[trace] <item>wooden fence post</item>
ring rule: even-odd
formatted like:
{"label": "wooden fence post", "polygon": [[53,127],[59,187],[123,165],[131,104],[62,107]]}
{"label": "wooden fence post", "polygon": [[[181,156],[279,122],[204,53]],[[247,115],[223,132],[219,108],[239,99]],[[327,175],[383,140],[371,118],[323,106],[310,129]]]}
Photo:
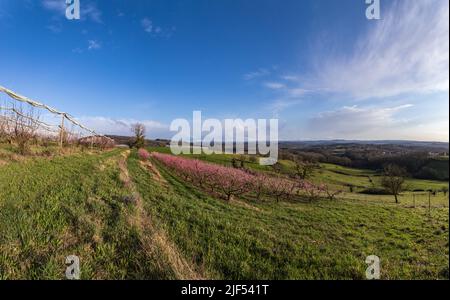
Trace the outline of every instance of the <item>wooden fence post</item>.
{"label": "wooden fence post", "polygon": [[430,191],[428,195],[429,205],[429,212],[431,215],[431,193]]}
{"label": "wooden fence post", "polygon": [[64,123],[65,117],[63,113],[61,120],[60,133],[60,148],[63,148],[64,130]]}

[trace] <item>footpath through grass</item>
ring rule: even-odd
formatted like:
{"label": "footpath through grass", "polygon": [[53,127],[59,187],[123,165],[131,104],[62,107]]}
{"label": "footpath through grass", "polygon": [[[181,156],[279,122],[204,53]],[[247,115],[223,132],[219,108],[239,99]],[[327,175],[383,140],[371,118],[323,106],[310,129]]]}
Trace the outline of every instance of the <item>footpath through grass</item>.
{"label": "footpath through grass", "polygon": [[411,209],[393,204],[344,200],[331,201],[323,200],[316,203],[283,203],[267,202],[263,203],[236,201],[230,203],[210,197],[178,179],[161,165],[154,161],[167,183],[163,183],[141,167],[135,153],[127,160],[130,174],[143,198],[146,211],[153,217],[153,221],[168,234],[189,262],[209,278],[222,279],[364,279],[367,266],[364,261],[369,254],[381,257],[381,273],[383,279],[426,279],[448,278],[449,255],[448,250],[448,208],[435,208],[429,216],[425,208]]}
{"label": "footpath through grass", "polygon": [[51,159],[37,159],[20,163],[14,162],[0,167],[0,279],[65,279],[65,258],[70,255],[77,255],[81,260],[81,279],[158,279],[173,278],[171,271],[161,267],[162,263],[142,249],[141,232],[129,222],[128,217],[134,213],[135,207],[126,201],[130,191],[124,185],[120,178],[120,171],[117,163],[122,150],[115,150],[98,154],[82,154]]}

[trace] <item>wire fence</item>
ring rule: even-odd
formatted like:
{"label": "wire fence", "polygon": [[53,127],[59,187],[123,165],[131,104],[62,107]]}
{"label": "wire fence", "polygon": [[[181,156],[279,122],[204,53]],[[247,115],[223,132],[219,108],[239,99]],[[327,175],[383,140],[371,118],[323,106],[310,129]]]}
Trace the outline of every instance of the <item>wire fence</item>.
{"label": "wire fence", "polygon": [[[66,143],[83,141],[94,146],[94,144],[99,144],[103,145],[114,144],[112,139],[104,135],[100,134],[77,121],[73,116],[66,112],[62,112],[39,101],[34,100],[19,94],[7,88],[0,86],[0,94],[4,94],[8,96],[3,103],[0,97],[0,134],[6,135],[20,143],[19,139],[32,138],[36,136],[51,138],[57,139],[61,148]],[[48,119],[58,120],[56,124],[52,124]]]}

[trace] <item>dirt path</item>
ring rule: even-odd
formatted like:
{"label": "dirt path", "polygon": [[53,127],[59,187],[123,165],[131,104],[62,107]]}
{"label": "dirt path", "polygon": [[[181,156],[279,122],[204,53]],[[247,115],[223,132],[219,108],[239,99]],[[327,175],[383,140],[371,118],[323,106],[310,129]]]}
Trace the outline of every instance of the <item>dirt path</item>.
{"label": "dirt path", "polygon": [[154,179],[161,184],[166,185],[167,185],[167,181],[162,177],[158,169],[149,161],[140,161],[140,166],[150,172],[153,176],[153,180]]}
{"label": "dirt path", "polygon": [[[130,150],[124,152],[118,162],[120,170],[120,177],[125,186],[133,193],[133,199],[136,207],[134,214],[129,216],[130,223],[138,228],[140,233],[140,238],[144,249],[149,256],[162,258],[158,263],[162,270],[167,263],[175,274],[177,279],[186,280],[197,280],[206,279],[201,274],[197,273],[193,267],[188,263],[180,253],[175,245],[170,240],[164,231],[155,227],[151,222],[151,218],[146,212],[143,206],[143,201],[129,175],[127,167],[127,160]],[[156,175],[158,181],[165,182],[157,170],[151,165],[143,164],[146,168]]]}

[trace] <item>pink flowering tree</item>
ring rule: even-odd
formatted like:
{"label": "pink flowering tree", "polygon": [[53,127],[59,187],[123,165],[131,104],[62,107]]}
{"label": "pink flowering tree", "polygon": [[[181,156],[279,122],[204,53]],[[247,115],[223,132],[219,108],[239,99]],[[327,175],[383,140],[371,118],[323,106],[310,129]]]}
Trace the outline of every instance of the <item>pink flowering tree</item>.
{"label": "pink flowering tree", "polygon": [[194,185],[213,193],[219,194],[229,201],[234,197],[240,197],[247,194],[251,195],[255,195],[259,201],[263,195],[273,196],[278,202],[282,199],[288,199],[297,194],[298,190],[304,188],[310,189],[306,193],[310,196],[317,192],[317,187],[311,184],[299,186],[295,181],[280,176],[274,177],[264,173],[253,172],[214,164],[194,159],[159,153],[152,153],[151,156],[160,162],[182,179]]}
{"label": "pink flowering tree", "polygon": [[252,178],[250,185],[251,187],[251,191],[254,192],[257,200],[261,200],[262,196],[267,193],[268,183],[269,176],[265,174],[255,174]]}
{"label": "pink flowering tree", "polygon": [[279,202],[281,198],[285,198],[289,199],[293,194],[296,187],[297,187],[296,183],[290,180],[284,178],[278,177],[268,177],[267,180],[266,185],[266,189],[269,195],[275,197],[277,202]]}
{"label": "pink flowering tree", "polygon": [[138,151],[138,155],[139,159],[142,159],[140,160],[145,161],[149,159],[150,157],[150,153],[146,150],[142,148],[141,147]]}
{"label": "pink flowering tree", "polygon": [[241,196],[249,191],[251,186],[252,176],[249,174],[240,170],[226,167],[221,167],[217,175],[216,180],[220,183],[219,188],[225,196],[228,202],[230,201],[232,196]]}
{"label": "pink flowering tree", "polygon": [[322,192],[323,194],[324,190],[323,185],[316,185],[308,181],[304,180],[301,180],[298,186],[299,190],[299,191],[304,193],[307,197],[310,202],[312,202],[319,199],[321,194]]}

